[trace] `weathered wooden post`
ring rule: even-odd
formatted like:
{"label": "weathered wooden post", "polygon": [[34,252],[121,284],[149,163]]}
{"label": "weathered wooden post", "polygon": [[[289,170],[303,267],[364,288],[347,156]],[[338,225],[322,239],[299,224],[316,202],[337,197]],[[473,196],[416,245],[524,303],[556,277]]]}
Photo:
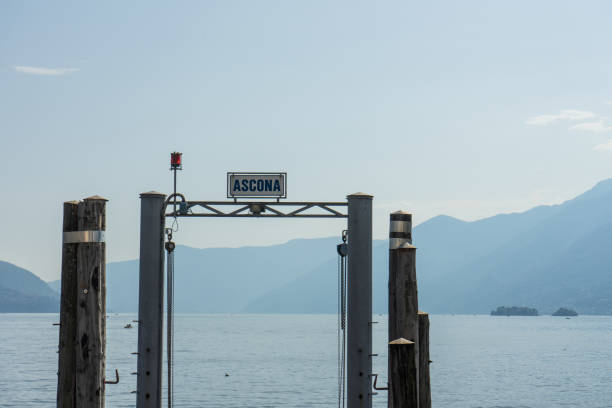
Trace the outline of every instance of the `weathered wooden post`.
{"label": "weathered wooden post", "polygon": [[419,338],[418,342],[419,352],[419,364],[418,368],[419,378],[419,408],[431,408],[431,398],[430,377],[429,366],[430,362],[429,349],[429,317],[427,313],[420,311],[418,313],[418,332]]}
{"label": "weathered wooden post", "polygon": [[403,338],[399,338],[389,343],[389,360],[390,364],[389,377],[389,405],[399,408],[418,408],[418,387],[417,383],[418,371],[416,355],[416,343]]}
{"label": "weathered wooden post", "polygon": [[106,335],[105,328],[105,298],[106,294],[105,277],[105,245],[104,241],[105,221],[105,204],[107,200],[97,195],[80,202],[72,201],[64,203],[61,290],[59,355],[57,406],[61,408],[104,408],[104,380]]}
{"label": "weathered wooden post", "polygon": [[78,408],[104,407],[105,344],[105,319],[106,315],[105,304],[106,287],[105,282],[105,245],[104,241],[105,221],[105,204],[107,200],[97,195],[86,199],[78,204],[77,286],[77,302],[76,393],[76,404]]}
{"label": "weathered wooden post", "polygon": [[[59,344],[58,370],[57,403],[57,408],[76,408],[76,348],[77,282],[76,264],[77,256],[77,244],[66,242],[67,238],[63,238],[62,253],[61,286],[60,317]],[[77,221],[77,201],[64,202],[63,211],[63,233],[72,232],[78,230]]]}
{"label": "weathered wooden post", "polygon": [[[415,392],[414,398],[418,401],[418,367],[419,361],[418,336],[418,303],[416,273],[416,249],[412,244],[411,226],[412,222],[412,214],[401,211],[390,214],[389,254],[389,342],[402,338],[414,343],[412,357],[416,360],[412,363],[416,368],[416,375],[405,380],[415,381],[409,388]],[[399,377],[390,375],[401,371],[393,365],[399,363],[390,356],[388,364],[389,378],[389,390],[388,407],[403,408],[410,405],[393,405],[399,397],[392,394],[396,392],[405,392],[404,387],[393,386],[393,380],[398,381]],[[408,355],[402,352],[399,357]]]}

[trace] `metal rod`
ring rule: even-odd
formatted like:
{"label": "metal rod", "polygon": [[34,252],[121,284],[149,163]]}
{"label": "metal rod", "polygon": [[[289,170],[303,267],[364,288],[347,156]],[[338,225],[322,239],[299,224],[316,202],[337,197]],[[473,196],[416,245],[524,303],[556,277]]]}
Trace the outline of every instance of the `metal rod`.
{"label": "metal rod", "polygon": [[390,388],[386,387],[378,387],[377,384],[378,374],[372,374],[373,378],[374,376],[374,381],[373,388],[376,390],[380,390],[380,391],[384,390],[388,390]]}
{"label": "metal rod", "polygon": [[245,205],[229,214],[230,215],[237,215],[242,212],[249,209],[250,207],[249,205]]}
{"label": "metal rod", "polygon": [[[211,211],[217,214],[221,215],[225,215],[226,214],[221,211],[216,209],[215,208],[205,204],[201,204],[202,207]],[[189,203],[188,206],[189,208]]]}
{"label": "metal rod", "polygon": [[315,205],[313,204],[307,204],[303,206],[303,207],[293,211],[288,214],[289,215],[295,215],[301,212],[311,208]]}
{"label": "metal rod", "polygon": [[343,214],[337,211],[332,209],[325,205],[319,205],[317,206],[324,210],[325,210],[335,215],[342,216],[343,216]]}
{"label": "metal rod", "polygon": [[168,398],[168,408],[172,408],[173,402],[173,340],[174,328],[173,321],[174,303],[173,299],[174,293],[174,253],[173,249],[168,250],[167,259],[167,376],[168,388],[167,392]]}
{"label": "metal rod", "polygon": [[177,191],[177,168],[175,168],[173,169],[174,177],[174,191],[173,189],[174,195],[173,193],[174,198],[174,202],[173,209],[174,213],[176,213],[177,197],[176,195]]}

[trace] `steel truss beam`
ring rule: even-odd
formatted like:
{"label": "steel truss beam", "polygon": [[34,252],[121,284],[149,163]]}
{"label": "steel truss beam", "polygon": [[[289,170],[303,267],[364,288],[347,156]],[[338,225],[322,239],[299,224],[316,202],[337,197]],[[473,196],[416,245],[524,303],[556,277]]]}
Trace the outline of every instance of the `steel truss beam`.
{"label": "steel truss beam", "polygon": [[[167,209],[172,211],[164,213],[166,217],[272,217],[315,218],[348,218],[347,210],[348,202],[255,202],[233,201],[177,201],[176,210],[174,210],[174,203],[168,199],[167,204]],[[317,210],[313,212],[304,213],[309,210]]]}

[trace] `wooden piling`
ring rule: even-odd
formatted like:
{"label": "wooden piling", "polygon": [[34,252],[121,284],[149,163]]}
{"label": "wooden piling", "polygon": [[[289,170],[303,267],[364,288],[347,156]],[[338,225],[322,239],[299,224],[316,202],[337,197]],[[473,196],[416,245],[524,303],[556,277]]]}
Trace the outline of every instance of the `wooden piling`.
{"label": "wooden piling", "polygon": [[[86,239],[77,246],[77,341],[76,364],[76,403],[79,408],[99,408],[104,407],[105,344],[106,324],[105,296],[106,292],[105,277],[105,244],[102,239],[97,240]],[[97,196],[86,199],[78,204],[78,231],[91,231],[99,237],[101,231],[105,231],[105,206],[106,200]]]}
{"label": "wooden piling", "polygon": [[420,311],[418,313],[418,332],[419,338],[418,342],[419,348],[419,365],[418,369],[419,381],[419,408],[431,408],[431,398],[430,375],[429,366],[430,362],[429,349],[429,317],[427,313]]}
{"label": "wooden piling", "polygon": [[389,273],[389,341],[400,338],[418,342],[418,323],[417,319],[418,309],[418,303],[416,269],[416,248],[412,245],[411,228],[412,216],[408,213],[399,211],[391,214],[390,222]]}
{"label": "wooden piling", "polygon": [[416,257],[416,248],[410,247],[401,248],[390,250],[389,291],[389,339],[396,339],[402,337],[414,342],[418,342],[418,304],[415,259]]}
{"label": "wooden piling", "polygon": [[394,407],[401,408],[418,408],[418,371],[416,361],[416,343],[403,338],[400,338],[393,341],[389,342],[389,391],[389,404]]}
{"label": "wooden piling", "polygon": [[[77,296],[77,243],[63,243],[62,248],[61,283],[60,318],[58,367],[57,408],[76,408],[76,334]],[[63,204],[63,232],[71,232],[78,230],[77,219],[78,201],[70,201]]]}
{"label": "wooden piling", "polygon": [[[411,244],[412,240],[411,232],[412,216],[408,213],[399,211],[391,214],[390,218],[389,249],[389,322],[388,329],[389,341],[402,338],[414,343],[414,357],[415,361],[410,363],[416,367],[417,373],[416,378],[417,382],[414,391],[418,402],[419,335],[418,330],[418,300],[416,272],[416,248]],[[396,377],[391,377],[392,367],[392,362],[389,358],[389,388]],[[393,405],[393,399],[390,395],[387,406],[397,408],[403,407],[406,405]]]}

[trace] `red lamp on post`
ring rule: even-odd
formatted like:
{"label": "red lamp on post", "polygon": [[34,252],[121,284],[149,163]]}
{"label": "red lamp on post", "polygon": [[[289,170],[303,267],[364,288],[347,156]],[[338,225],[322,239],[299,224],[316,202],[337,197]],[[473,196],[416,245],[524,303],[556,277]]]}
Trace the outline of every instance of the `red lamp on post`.
{"label": "red lamp on post", "polygon": [[176,214],[176,208],[177,202],[176,198],[177,188],[177,170],[182,170],[182,153],[178,152],[171,152],[171,158],[170,162],[171,166],[170,170],[173,171],[174,181],[174,211]]}
{"label": "red lamp on post", "polygon": [[171,170],[182,170],[182,153],[178,152],[172,152],[171,155]]}

